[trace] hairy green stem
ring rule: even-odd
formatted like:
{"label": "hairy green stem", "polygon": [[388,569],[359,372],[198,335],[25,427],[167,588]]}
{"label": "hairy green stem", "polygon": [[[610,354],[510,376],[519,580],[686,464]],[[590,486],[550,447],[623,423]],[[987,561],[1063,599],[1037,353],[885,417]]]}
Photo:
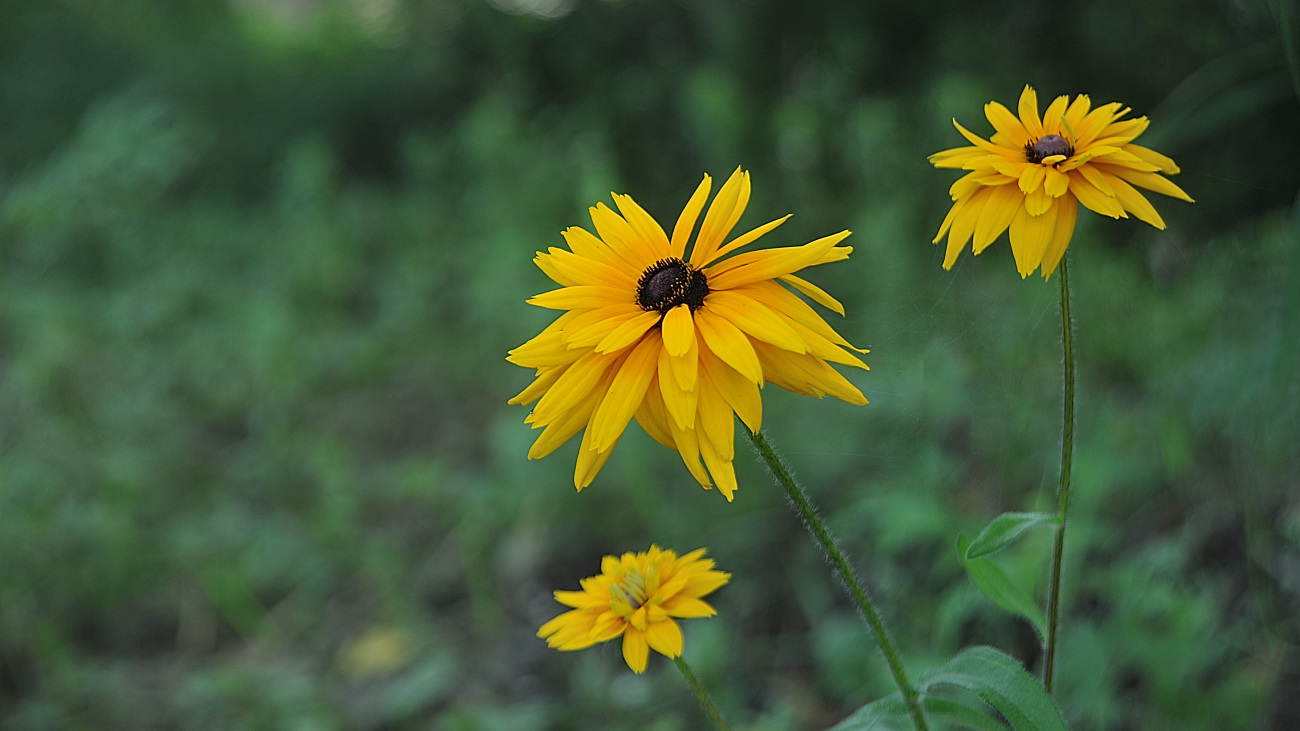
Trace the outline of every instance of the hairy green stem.
{"label": "hairy green stem", "polygon": [[784,488],[791,501],[802,517],[806,526],[824,550],[842,579],[846,588],[869,625],[877,643],[885,658],[893,678],[907,706],[914,725],[918,731],[928,731],[928,726],[921,708],[919,692],[909,681],[899,655],[879,615],[857,576],[826,526],[817,514],[807,495],[762,433],[755,434],[743,429],[776,479]]}
{"label": "hairy green stem", "polygon": [[678,668],[716,728],[720,731],[730,731],[729,725],[713,701],[710,695],[682,657],[678,656],[674,660]]}
{"label": "hairy green stem", "polygon": [[1053,688],[1054,671],[1058,642],[1062,564],[1070,494],[1074,423],[1075,367],[1072,338],[1073,334],[1073,323],[1069,308],[1070,298],[1067,261],[1063,258],[1059,272],[1060,304],[1063,349],[1064,397],[1060,483],[1058,491],[1058,512],[1060,524],[1056,532],[1050,573],[1048,607],[1048,631],[1044,669],[1044,687],[1050,694]]}

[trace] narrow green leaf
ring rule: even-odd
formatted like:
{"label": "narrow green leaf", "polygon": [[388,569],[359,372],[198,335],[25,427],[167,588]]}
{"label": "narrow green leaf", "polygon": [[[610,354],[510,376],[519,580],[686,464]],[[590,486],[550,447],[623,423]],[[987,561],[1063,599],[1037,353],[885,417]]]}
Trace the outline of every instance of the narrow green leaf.
{"label": "narrow green leaf", "polygon": [[992,647],[975,647],[963,651],[943,666],[923,675],[920,684],[923,691],[940,684],[953,685],[971,692],[999,711],[1016,731],[1066,731],[1067,727],[1057,707],[1040,682],[1026,671],[1016,660]]}
{"label": "narrow green leaf", "polygon": [[963,534],[958,536],[958,552],[969,576],[978,589],[990,600],[1004,610],[1027,619],[1038,633],[1041,639],[1046,636],[1046,618],[1044,613],[1028,593],[1016,584],[994,563],[988,558],[965,559],[969,548],[969,542]]}
{"label": "narrow green leaf", "polygon": [[[1006,731],[1006,725],[989,715],[987,707],[977,701],[970,703],[963,699],[954,699],[923,694],[921,701],[927,719],[932,722],[955,725],[980,731]],[[912,724],[907,708],[900,695],[896,693],[867,704],[828,731],[862,731],[892,729],[911,729]]]}
{"label": "narrow green leaf", "polygon": [[1056,514],[1036,512],[1008,512],[998,516],[991,521],[970,544],[965,553],[966,559],[972,559],[993,553],[1009,545],[1027,530],[1038,525],[1059,525],[1059,518]]}

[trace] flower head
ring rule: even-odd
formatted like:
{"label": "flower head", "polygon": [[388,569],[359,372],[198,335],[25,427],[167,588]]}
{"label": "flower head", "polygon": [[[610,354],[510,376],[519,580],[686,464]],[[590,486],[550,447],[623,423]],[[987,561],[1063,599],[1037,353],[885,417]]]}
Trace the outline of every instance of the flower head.
{"label": "flower head", "polygon": [[542,625],[537,634],[547,640],[549,646],[563,651],[578,650],[622,636],[624,658],[634,673],[645,671],[649,648],[673,659],[682,653],[683,637],[675,619],[712,616],[716,611],[701,598],[727,583],[731,574],[713,570],[714,560],[703,558],[705,548],[680,556],[652,545],[648,552],[625,553],[620,557],[604,556],[600,575],[581,580],[582,591],[555,591],[556,601],[574,608]]}
{"label": "flower head", "polygon": [[592,482],[633,417],[656,441],[679,452],[690,473],[706,488],[716,484],[729,501],[735,492],[733,412],[755,434],[760,428],[762,412],[760,389],[765,382],[818,398],[828,394],[854,404],[866,404],[862,393],[827,363],[866,368],[852,346],[790,288],[843,315],[842,305],[818,287],[794,274],[804,268],[847,258],[852,247],[837,245],[851,232],[842,231],[801,246],[758,250],[727,256],[780,226],[788,215],[725,241],[746,207],[750,194],[749,174],[737,169],[722,187],[706,213],[689,256],[685,251],[712,184],[707,174],[688,201],[669,238],[655,220],[626,195],[612,194],[620,213],[600,204],[589,210],[598,236],[576,226],[562,232],[570,248],[538,252],[535,263],[561,287],[530,299],[528,303],[564,312],[537,336],[509,353],[509,362],[536,369],[535,381],[510,401],[515,404],[537,403],[525,422],[544,430],[528,452],[531,459],[545,456],[585,428],[575,470],[575,486],[580,490]]}
{"label": "flower head", "polygon": [[1175,175],[1180,170],[1171,158],[1131,142],[1147,130],[1148,118],[1123,119],[1131,109],[1114,102],[1093,109],[1087,95],[1055,97],[1040,119],[1036,92],[1027,85],[1019,98],[1018,117],[995,100],[985,105],[985,115],[996,131],[989,141],[978,137],[953,120],[958,131],[973,145],[939,152],[927,158],[936,167],[970,170],[949,189],[954,202],[933,242],[949,234],[944,269],[950,268],[971,238],[976,256],[1009,228],[1010,245],[1022,278],[1041,266],[1043,277],[1048,279],[1061,260],[1074,232],[1078,204],[1112,218],[1127,218],[1129,213],[1161,230],[1166,226],[1158,213],[1135,186],[1191,202],[1187,194],[1160,174]]}

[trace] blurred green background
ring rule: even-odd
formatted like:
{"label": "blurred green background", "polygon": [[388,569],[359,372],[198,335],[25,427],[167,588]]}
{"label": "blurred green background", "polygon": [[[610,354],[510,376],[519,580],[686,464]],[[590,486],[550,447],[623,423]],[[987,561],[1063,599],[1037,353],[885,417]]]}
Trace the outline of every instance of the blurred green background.
{"label": "blurred green background", "polygon": [[[615,643],[576,654],[549,651],[533,632],[562,609],[549,594],[598,571],[600,555],[659,545],[683,551],[705,546],[734,580],[713,597],[719,616],[685,623],[686,654],[738,729],[821,729],[891,688],[883,663],[817,551],[742,440],[736,503],[699,489],[676,457],[633,427],[593,486],[577,496],[571,484],[575,446],[529,463],[526,409],[505,405],[531,375],[502,359],[553,317],[523,300],[552,286],[530,261],[613,190],[629,193],[668,226],[702,175],[752,169],[755,195],[742,227],[796,213],[767,245],[795,245],[848,226],[853,258],[810,274],[848,307],[835,326],[870,353],[871,373],[850,375],[872,402],[864,408],[765,390],[765,424],[865,573],[914,672],[937,665],[963,645],[996,644],[1036,670],[1042,656],[1031,629],[979,597],[960,570],[953,541],[1002,511],[1051,508],[1059,453],[1060,351],[1056,280],[1018,279],[1005,240],[945,273],[934,236],[954,173],[929,168],[925,155],[962,144],[951,118],[984,135],[983,102],[1014,103],[1022,86],[1125,102],[1154,121],[1143,142],[1176,158],[1195,206],[1151,195],[1169,230],[1085,214],[1071,247],[1080,380],[1075,509],[1067,556],[1060,703],[1075,729],[1289,729],[1300,721],[1300,235],[1294,204],[1300,181],[1300,106],[1286,60],[1288,4],[1253,1],[828,3],[617,0],[272,0],[190,1],[0,0],[0,729],[695,729],[706,722],[671,664],[656,655],[644,677],[626,670]],[[1007,571],[1041,592],[1049,545],[1036,535],[1002,559]]]}

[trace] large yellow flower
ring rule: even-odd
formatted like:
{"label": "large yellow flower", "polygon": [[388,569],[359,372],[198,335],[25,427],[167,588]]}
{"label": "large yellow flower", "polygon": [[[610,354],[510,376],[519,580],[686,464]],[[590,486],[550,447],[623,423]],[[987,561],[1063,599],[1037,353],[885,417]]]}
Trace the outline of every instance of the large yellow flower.
{"label": "large yellow flower", "polygon": [[974,145],[939,152],[927,158],[935,167],[971,170],[949,189],[954,202],[933,242],[937,244],[946,232],[949,238],[943,267],[948,270],[971,239],[976,256],[1009,228],[1010,245],[1022,278],[1041,266],[1043,277],[1048,279],[1064,255],[1074,230],[1078,203],[1111,218],[1127,218],[1129,213],[1161,230],[1166,226],[1160,216],[1135,186],[1191,202],[1189,195],[1163,176],[1179,173],[1179,167],[1167,156],[1131,142],[1147,129],[1148,118],[1122,119],[1131,109],[1114,102],[1092,109],[1087,95],[1055,97],[1040,120],[1036,92],[1027,85],[1019,98],[1018,118],[996,100],[985,105],[985,115],[997,132],[987,141],[973,134],[954,121],[957,130]]}
{"label": "large yellow flower", "polygon": [[715,609],[700,599],[727,583],[731,574],[713,570],[714,560],[702,558],[706,549],[699,549],[678,558],[674,551],[664,551],[653,545],[648,552],[624,553],[621,557],[605,556],[602,561],[601,574],[581,581],[582,591],[554,591],[556,601],[575,608],[549,621],[539,629],[538,636],[547,640],[549,646],[564,651],[582,649],[623,635],[623,656],[630,668],[638,674],[646,669],[649,648],[671,658],[681,656],[684,639],[675,619],[713,616]]}
{"label": "large yellow flower", "polygon": [[737,169],[717,194],[705,216],[688,259],[685,249],[712,185],[707,174],[687,203],[669,238],[655,220],[626,195],[612,194],[621,216],[602,203],[589,210],[599,238],[578,226],[562,232],[570,248],[539,252],[534,262],[562,288],[533,297],[528,303],[565,312],[534,339],[509,352],[509,362],[536,369],[536,379],[509,403],[537,403],[525,422],[544,430],[528,452],[531,459],[545,456],[585,428],[575,470],[575,486],[580,490],[592,482],[633,417],[656,441],[679,452],[690,473],[707,489],[715,483],[729,501],[734,496],[734,412],[754,434],[761,425],[762,405],[759,389],[766,382],[819,398],[828,394],[854,404],[866,404],[865,397],[827,362],[866,368],[860,359],[845,350],[854,348],[786,285],[842,315],[844,307],[824,291],[794,274],[802,268],[847,259],[852,247],[836,245],[851,233],[842,231],[801,246],[760,250],[725,257],[784,223],[788,214],[723,243],[746,207],[750,194],[749,174]]}

